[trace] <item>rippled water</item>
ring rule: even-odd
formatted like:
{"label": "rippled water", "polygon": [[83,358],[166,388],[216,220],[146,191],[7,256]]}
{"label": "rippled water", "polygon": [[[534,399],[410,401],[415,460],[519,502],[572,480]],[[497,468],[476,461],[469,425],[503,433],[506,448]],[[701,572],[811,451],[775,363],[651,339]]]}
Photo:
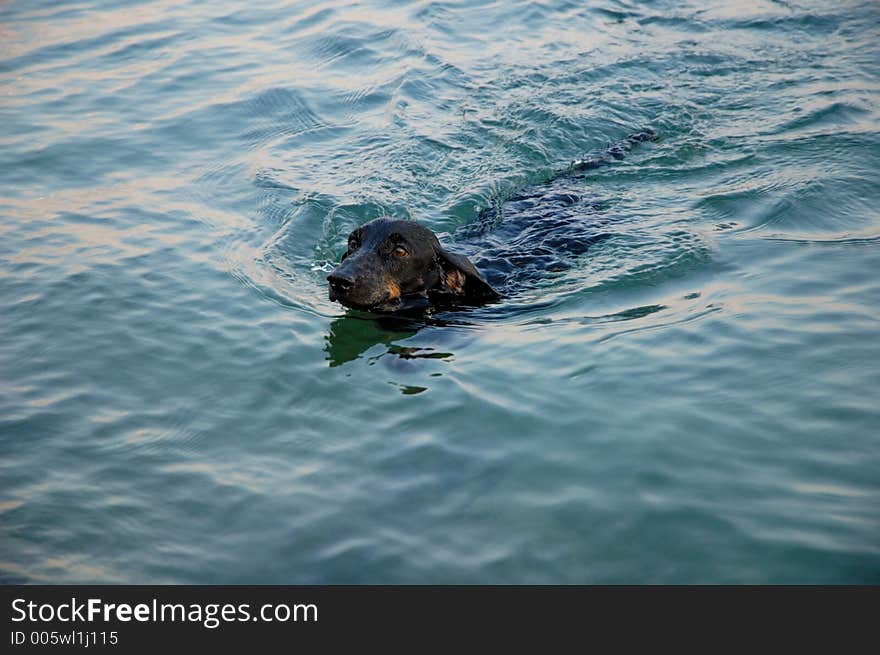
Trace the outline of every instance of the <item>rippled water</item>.
{"label": "rippled water", "polygon": [[[363,583],[880,582],[880,7],[874,2],[632,2],[274,2],[13,2],[0,5],[0,513],[0,564],[5,582]],[[324,279],[354,226],[384,214],[420,220],[458,250],[480,255],[472,234],[480,213],[498,219],[483,239],[513,257],[535,243],[505,231],[504,200],[646,126],[660,137],[582,179],[582,236],[604,235],[562,273],[518,277],[514,261],[502,303],[421,323],[350,314],[327,299]]]}

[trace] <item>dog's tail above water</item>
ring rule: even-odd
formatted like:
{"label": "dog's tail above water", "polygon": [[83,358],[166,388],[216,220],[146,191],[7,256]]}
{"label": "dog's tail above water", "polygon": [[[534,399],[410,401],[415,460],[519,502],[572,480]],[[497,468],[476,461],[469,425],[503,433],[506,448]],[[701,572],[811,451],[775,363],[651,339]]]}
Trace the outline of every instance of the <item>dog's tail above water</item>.
{"label": "dog's tail above water", "polygon": [[621,159],[638,144],[649,141],[655,141],[659,138],[656,132],[650,128],[645,128],[628,136],[624,139],[599,152],[573,162],[566,173],[575,173],[595,169]]}

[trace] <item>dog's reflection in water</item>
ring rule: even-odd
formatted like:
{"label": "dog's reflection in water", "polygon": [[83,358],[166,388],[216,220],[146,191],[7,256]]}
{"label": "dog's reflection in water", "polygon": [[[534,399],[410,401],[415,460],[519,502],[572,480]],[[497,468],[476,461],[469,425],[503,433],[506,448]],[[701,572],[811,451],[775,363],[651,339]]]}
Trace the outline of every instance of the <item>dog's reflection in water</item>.
{"label": "dog's reflection in water", "polygon": [[369,363],[374,363],[380,358],[391,355],[403,360],[431,359],[448,360],[454,356],[449,352],[440,352],[432,348],[404,346],[396,342],[410,338],[429,325],[444,325],[448,323],[435,319],[417,318],[401,316],[378,316],[352,312],[335,320],[330,324],[329,333],[325,336],[327,359],[331,367],[339,366],[359,358],[374,345],[381,344],[387,346],[386,351],[370,358]]}

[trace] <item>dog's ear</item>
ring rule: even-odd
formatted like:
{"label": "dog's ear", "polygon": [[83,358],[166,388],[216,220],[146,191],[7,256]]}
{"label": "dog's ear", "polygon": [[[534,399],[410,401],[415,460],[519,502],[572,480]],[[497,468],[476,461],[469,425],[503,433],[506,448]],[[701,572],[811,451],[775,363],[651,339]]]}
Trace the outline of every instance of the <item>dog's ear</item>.
{"label": "dog's ear", "polygon": [[444,291],[456,296],[460,296],[468,300],[481,301],[486,301],[498,299],[499,295],[486,281],[473,264],[465,256],[447,251],[440,246],[437,253],[441,269],[441,286]]}

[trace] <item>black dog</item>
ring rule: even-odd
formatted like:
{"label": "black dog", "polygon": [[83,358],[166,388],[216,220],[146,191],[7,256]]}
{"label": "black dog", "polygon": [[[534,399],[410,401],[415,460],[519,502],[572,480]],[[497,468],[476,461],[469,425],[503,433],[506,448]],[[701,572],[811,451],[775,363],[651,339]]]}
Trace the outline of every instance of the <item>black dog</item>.
{"label": "black dog", "polygon": [[[342,262],[329,276],[329,298],[351,308],[377,312],[394,312],[431,306],[480,305],[499,298],[499,294],[466,257],[444,250],[435,235],[428,229],[412,221],[376,219],[353,231],[349,236],[348,247]],[[658,138],[654,130],[644,129],[586,159],[580,160],[546,182],[525,189],[507,199],[501,208],[504,221],[500,223],[495,208],[488,208],[478,216],[475,226],[479,232],[484,223],[497,228],[505,237],[506,245],[495,240],[480,248],[481,257],[495,263],[486,270],[505,287],[536,271],[560,272],[575,262],[589,247],[608,236],[595,218],[596,205],[584,192],[582,174],[620,159],[637,144]]]}
{"label": "black dog", "polygon": [[349,308],[378,312],[392,312],[436,306],[464,304],[477,305],[497,299],[499,295],[466,257],[444,250],[431,230],[412,221],[385,219],[375,219],[353,231],[348,237],[348,250],[343,256],[341,264],[327,277],[329,284],[329,299],[338,301]]}

